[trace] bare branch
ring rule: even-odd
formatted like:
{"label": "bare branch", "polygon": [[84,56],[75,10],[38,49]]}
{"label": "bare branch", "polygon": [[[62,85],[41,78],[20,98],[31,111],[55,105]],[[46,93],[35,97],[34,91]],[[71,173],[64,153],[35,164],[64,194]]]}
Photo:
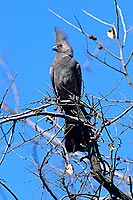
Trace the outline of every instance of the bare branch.
{"label": "bare branch", "polygon": [[111,123],[111,124],[115,122],[119,119],[120,119],[132,109],[133,109],[133,105],[132,105],[129,107],[123,112],[115,118],[109,122]]}

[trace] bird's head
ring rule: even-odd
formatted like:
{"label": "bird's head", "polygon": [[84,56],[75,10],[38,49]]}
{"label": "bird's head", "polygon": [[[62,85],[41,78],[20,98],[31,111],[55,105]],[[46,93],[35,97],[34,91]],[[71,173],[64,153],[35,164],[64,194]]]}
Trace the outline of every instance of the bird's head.
{"label": "bird's head", "polygon": [[68,55],[69,56],[73,57],[73,50],[69,43],[68,42],[67,37],[64,31],[58,28],[55,28],[55,36],[56,46],[55,46],[51,49],[59,53],[64,53]]}

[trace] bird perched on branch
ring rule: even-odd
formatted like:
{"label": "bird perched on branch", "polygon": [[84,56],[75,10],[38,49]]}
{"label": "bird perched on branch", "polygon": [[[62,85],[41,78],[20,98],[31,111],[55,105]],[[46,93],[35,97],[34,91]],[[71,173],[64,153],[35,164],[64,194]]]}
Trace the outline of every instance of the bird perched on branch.
{"label": "bird perched on branch", "polygon": [[57,52],[57,53],[52,64],[50,68],[50,76],[54,91],[58,99],[63,100],[71,100],[72,104],[71,105],[66,103],[66,104],[62,106],[65,112],[65,114],[77,117],[79,118],[79,122],[75,123],[69,120],[64,121],[66,125],[65,128],[65,145],[68,152],[83,151],[85,151],[85,146],[89,140],[88,127],[84,126],[80,121],[81,116],[83,118],[82,110],[79,106],[78,104],[78,100],[80,100],[81,96],[82,77],[81,70],[79,63],[74,59],[73,58],[73,50],[68,41],[67,37],[65,33],[62,29],[56,28],[55,29],[55,38],[56,46],[55,46],[51,49]]}

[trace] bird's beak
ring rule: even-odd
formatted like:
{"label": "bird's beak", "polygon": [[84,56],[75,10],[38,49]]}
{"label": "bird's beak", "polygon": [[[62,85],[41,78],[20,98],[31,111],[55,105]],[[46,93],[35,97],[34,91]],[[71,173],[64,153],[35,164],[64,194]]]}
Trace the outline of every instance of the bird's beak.
{"label": "bird's beak", "polygon": [[57,51],[57,46],[53,46],[52,50],[55,51]]}

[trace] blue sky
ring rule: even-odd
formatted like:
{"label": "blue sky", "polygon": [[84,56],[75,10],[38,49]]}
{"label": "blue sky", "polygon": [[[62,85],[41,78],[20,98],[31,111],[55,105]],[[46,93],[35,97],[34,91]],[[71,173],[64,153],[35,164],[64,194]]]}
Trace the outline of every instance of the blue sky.
{"label": "blue sky", "polygon": [[[95,0],[91,0],[87,1],[83,0],[76,1],[76,0],[71,1],[63,0],[25,0],[21,1],[15,0],[0,0],[0,53],[13,76],[17,71],[17,76],[15,83],[19,92],[21,109],[29,106],[29,103],[37,100],[43,97],[37,90],[41,91],[42,93],[51,92],[48,84],[50,84],[49,71],[50,64],[51,64],[56,53],[51,50],[54,43],[54,28],[55,26],[63,28],[67,33],[70,42],[74,49],[74,57],[78,60],[81,65],[87,94],[98,95],[100,91],[104,96],[117,83],[121,76],[106,68],[101,64],[89,58],[86,52],[86,46],[85,37],[76,30],[59,19],[48,11],[49,8],[56,12],[66,19],[78,26],[74,14],[78,18],[85,31],[89,34],[96,35],[99,41],[111,49],[116,51],[116,46],[115,42],[107,37],[106,34],[110,27],[101,24],[83,13],[81,9],[84,9],[97,17],[109,23],[115,23],[116,18],[115,17],[114,5],[113,0],[103,0],[99,1]],[[36,200],[37,198],[38,191],[36,191],[40,186],[38,182],[34,181],[34,177],[27,173],[26,170],[27,166],[30,167],[30,162],[29,164],[22,160],[12,153],[7,156],[3,164],[0,168],[1,179],[5,179],[7,183],[17,195],[21,199],[31,199]],[[126,25],[128,30],[133,25],[132,14],[133,2],[130,0],[125,4],[125,2],[119,0],[118,3],[122,10]],[[0,92],[2,95],[9,84],[6,74],[2,67],[0,67]],[[132,49],[133,32],[131,31],[127,40],[128,49],[125,49],[125,59],[127,56]],[[124,91],[124,86],[125,82],[123,82],[123,87],[119,88],[118,94],[116,90],[118,96],[124,93],[125,97],[130,97],[131,91],[128,86]],[[13,110],[15,108],[12,91],[10,91],[6,99],[6,103],[12,106]],[[89,41],[89,48],[92,52],[96,52],[96,47],[93,43]],[[84,64],[89,61],[87,69],[85,69]],[[27,144],[27,150],[31,150]]]}
{"label": "blue sky", "polygon": [[[83,65],[87,59],[86,49],[86,45],[84,37],[77,31],[53,15],[48,10],[49,7],[65,18],[77,25],[77,23],[74,17],[74,13],[77,16],[84,28],[89,34],[93,34],[97,36],[100,42],[106,43],[112,47],[115,43],[106,37],[106,32],[108,29],[108,27],[97,22],[84,14],[81,10],[82,8],[86,10],[95,15],[101,19],[105,20],[110,23],[115,22],[114,7],[113,1],[100,1],[100,4],[96,1],[89,1],[91,2],[84,1],[76,3],[76,1],[72,1],[70,6],[67,1],[39,1],[39,2],[35,0],[31,1],[14,1],[5,1],[1,3],[0,24],[1,24],[0,43],[0,50],[1,54],[4,58],[10,69],[13,74],[18,73],[16,81],[20,94],[20,98],[24,93],[27,98],[21,98],[21,106],[28,102],[33,101],[33,99],[37,94],[35,88],[41,91],[44,91],[49,81],[49,67],[53,59],[55,52],[51,52],[51,48],[54,44],[54,35],[53,31],[54,26],[62,27],[66,30],[69,37],[70,42],[73,46],[75,50],[75,58]],[[131,11],[131,4],[124,6],[124,17],[129,20],[126,21],[127,27],[130,27],[132,22],[130,21]],[[93,80],[95,78],[98,67],[94,66],[92,61],[92,65],[89,66],[91,73],[83,72],[90,80],[91,76]],[[91,87],[86,88],[92,90],[94,84],[92,83]],[[3,73],[3,79],[5,79],[4,72]],[[95,50],[96,47],[91,46]],[[80,37],[80,40],[76,39]]]}

